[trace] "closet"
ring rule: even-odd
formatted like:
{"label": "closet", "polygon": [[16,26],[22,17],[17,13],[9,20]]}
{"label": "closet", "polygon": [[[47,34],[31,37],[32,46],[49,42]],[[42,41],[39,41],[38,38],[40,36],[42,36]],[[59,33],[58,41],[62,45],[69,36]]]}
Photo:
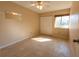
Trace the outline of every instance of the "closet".
{"label": "closet", "polygon": [[40,32],[41,34],[52,35],[52,26],[53,28],[52,20],[52,16],[45,16],[43,17],[44,16],[40,17]]}

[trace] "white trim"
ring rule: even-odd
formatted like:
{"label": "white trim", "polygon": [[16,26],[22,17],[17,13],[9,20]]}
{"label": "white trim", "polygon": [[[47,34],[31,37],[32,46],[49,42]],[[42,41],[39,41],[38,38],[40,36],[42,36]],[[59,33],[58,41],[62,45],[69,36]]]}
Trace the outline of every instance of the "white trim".
{"label": "white trim", "polygon": [[0,49],[5,48],[12,45],[24,40],[30,38],[32,36],[28,37],[27,37],[23,39],[11,41],[10,43],[7,43],[1,46],[0,45]]}
{"label": "white trim", "polygon": [[0,49],[7,47],[14,44],[19,42],[25,39],[23,39],[19,40],[13,41],[4,45],[0,46]]}

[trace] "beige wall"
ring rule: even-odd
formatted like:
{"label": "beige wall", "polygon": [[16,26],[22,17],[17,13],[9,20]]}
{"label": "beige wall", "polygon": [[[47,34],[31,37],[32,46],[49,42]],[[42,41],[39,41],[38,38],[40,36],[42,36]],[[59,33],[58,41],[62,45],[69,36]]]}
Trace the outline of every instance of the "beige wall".
{"label": "beige wall", "polygon": [[[4,12],[2,12],[2,14],[0,14],[0,48],[3,47],[4,47],[13,43],[17,42],[26,38],[28,38],[32,36],[35,36],[39,34],[39,15],[36,13],[26,8],[20,6],[14,3],[10,2],[0,2],[0,11],[3,10],[15,12],[22,14],[22,16],[20,17],[18,16],[14,17],[16,16],[12,16],[8,14],[7,14]],[[3,15],[5,19],[2,18],[2,15],[3,14],[5,15]]]}
{"label": "beige wall", "polygon": [[40,14],[40,17],[45,16],[52,16],[52,21],[53,19],[52,24],[53,22],[52,33],[53,37],[61,38],[64,39],[68,40],[69,38],[69,29],[62,29],[54,28],[55,17],[53,16],[57,15],[68,14],[70,14],[70,9],[65,9],[63,10],[59,10],[57,11],[44,13]]}

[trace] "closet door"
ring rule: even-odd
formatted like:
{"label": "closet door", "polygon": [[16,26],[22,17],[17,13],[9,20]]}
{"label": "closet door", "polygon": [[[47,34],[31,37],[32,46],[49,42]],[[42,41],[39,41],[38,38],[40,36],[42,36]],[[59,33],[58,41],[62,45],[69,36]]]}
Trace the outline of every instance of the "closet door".
{"label": "closet door", "polygon": [[52,26],[53,28],[52,21],[52,16],[47,16],[45,17],[40,17],[40,33],[43,34],[52,35]]}

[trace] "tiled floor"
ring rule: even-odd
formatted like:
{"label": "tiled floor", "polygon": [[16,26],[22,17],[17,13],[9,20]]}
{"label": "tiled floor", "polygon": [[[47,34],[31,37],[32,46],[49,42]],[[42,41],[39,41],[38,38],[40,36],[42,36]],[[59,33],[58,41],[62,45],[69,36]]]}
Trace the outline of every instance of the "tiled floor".
{"label": "tiled floor", "polygon": [[69,46],[67,41],[59,39],[54,38],[49,36],[40,36],[33,38],[29,39],[25,39],[25,40],[13,45],[8,47],[1,50],[0,51],[0,56],[12,56],[19,57],[17,56],[22,57],[26,56],[31,57],[29,56],[36,57],[41,57],[39,56],[44,57],[66,57],[70,56]]}

